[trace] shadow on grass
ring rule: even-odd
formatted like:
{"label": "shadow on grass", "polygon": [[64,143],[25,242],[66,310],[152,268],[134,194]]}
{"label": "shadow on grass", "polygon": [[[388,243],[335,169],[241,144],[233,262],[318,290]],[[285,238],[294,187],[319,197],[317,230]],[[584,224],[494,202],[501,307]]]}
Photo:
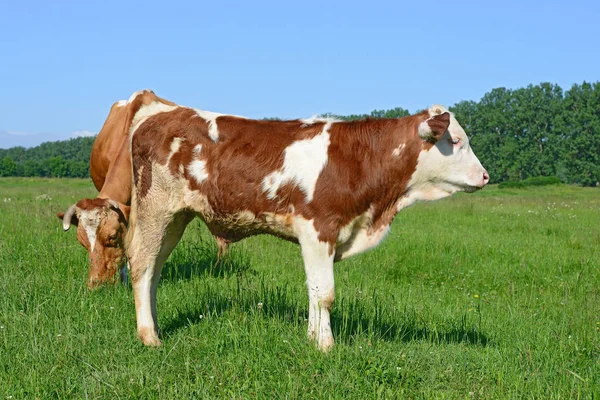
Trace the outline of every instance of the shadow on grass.
{"label": "shadow on grass", "polygon": [[490,344],[488,338],[477,326],[477,321],[470,321],[465,313],[457,318],[452,316],[448,319],[426,321],[413,310],[399,311],[380,303],[375,298],[375,306],[369,310],[356,300],[351,300],[344,305],[342,301],[338,310],[334,308],[331,318],[332,329],[338,342],[349,343],[363,338],[372,336],[380,340],[404,342],[427,341],[438,344],[461,343],[483,346]]}
{"label": "shadow on grass", "polygon": [[176,282],[182,280],[188,280],[194,276],[201,276],[207,274],[213,277],[226,277],[234,275],[240,275],[251,272],[249,261],[234,249],[230,247],[227,253],[218,259],[216,243],[201,239],[194,242],[183,242],[179,244],[169,258],[165,265],[161,274],[161,281]]}
{"label": "shadow on grass", "polygon": [[[464,343],[472,345],[487,346],[489,341],[476,325],[476,321],[470,321],[466,314],[454,319],[426,322],[413,310],[398,311],[387,305],[383,304],[375,299],[374,304],[364,305],[356,299],[338,301],[334,306],[331,316],[332,328],[336,342],[348,344],[358,340],[374,339],[395,342],[427,341],[438,344],[447,343]],[[162,333],[170,335],[183,328],[197,324],[206,317],[219,318],[230,312],[253,315],[257,318],[275,319],[303,329],[307,328],[308,304],[297,300],[298,296],[293,295],[288,286],[265,286],[263,281],[259,290],[250,291],[243,288],[238,276],[237,292],[229,295],[214,292],[209,286],[199,300],[203,307],[180,311],[175,317],[162,326]]]}

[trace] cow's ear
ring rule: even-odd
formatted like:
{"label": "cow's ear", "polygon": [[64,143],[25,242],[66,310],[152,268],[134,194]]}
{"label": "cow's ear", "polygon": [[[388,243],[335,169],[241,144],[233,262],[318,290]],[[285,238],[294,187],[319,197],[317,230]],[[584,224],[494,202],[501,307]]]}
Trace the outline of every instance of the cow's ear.
{"label": "cow's ear", "polygon": [[130,210],[130,206],[124,205],[123,204],[120,208],[124,216],[126,221],[130,220],[129,219]]}
{"label": "cow's ear", "polygon": [[421,138],[428,141],[435,142],[437,141],[444,135],[448,128],[450,123],[450,116],[449,112],[445,112],[439,115],[435,115],[422,122],[421,123],[418,128],[418,132]]}
{"label": "cow's ear", "polygon": [[123,204],[111,199],[109,199],[108,204],[109,202],[109,207],[115,211],[119,214],[121,218],[123,218],[125,223],[127,223],[129,218],[130,210],[130,206]]}

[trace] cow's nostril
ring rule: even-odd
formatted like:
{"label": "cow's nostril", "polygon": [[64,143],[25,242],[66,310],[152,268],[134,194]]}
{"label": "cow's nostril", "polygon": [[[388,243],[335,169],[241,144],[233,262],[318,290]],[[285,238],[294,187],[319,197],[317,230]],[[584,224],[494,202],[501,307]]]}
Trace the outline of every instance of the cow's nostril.
{"label": "cow's nostril", "polygon": [[489,181],[489,175],[486,170],[485,172],[484,170],[483,177],[484,184],[487,184]]}

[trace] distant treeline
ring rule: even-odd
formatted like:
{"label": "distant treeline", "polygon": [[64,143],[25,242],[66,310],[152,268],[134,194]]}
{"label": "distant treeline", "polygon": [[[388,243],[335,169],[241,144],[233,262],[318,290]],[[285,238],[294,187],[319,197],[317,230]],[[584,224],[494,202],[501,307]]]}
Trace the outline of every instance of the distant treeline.
{"label": "distant treeline", "polygon": [[[557,177],[562,182],[594,187],[600,180],[600,83],[584,83],[564,92],[558,85],[547,83],[514,90],[497,88],[488,93],[479,101],[461,101],[450,108],[471,138],[471,146],[489,172],[493,183],[517,181],[540,176]],[[0,176],[85,177],[89,176],[89,158],[94,138],[84,137],[66,141],[48,142],[29,149],[18,147],[0,151]],[[403,107],[389,110],[376,110],[368,114],[343,116],[330,114],[325,115],[347,120],[366,118],[396,118],[410,115]]]}
{"label": "distant treeline", "polygon": [[64,141],[46,142],[33,148],[15,147],[8,149],[0,149],[0,176],[51,177],[89,177],[89,161],[94,137],[81,137]]}

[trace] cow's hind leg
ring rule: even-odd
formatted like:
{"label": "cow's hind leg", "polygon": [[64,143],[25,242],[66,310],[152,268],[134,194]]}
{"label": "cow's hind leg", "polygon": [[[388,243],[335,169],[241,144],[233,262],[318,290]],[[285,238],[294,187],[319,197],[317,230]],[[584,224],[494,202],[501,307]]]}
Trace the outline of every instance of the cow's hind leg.
{"label": "cow's hind leg", "polygon": [[330,318],[330,312],[335,298],[334,275],[333,270],[334,254],[329,243],[319,241],[316,232],[309,230],[300,235],[299,240],[301,246],[307,280],[309,299],[309,310],[308,333],[309,338],[315,340],[320,350],[326,351],[335,343],[331,329]]}
{"label": "cow's hind leg", "polygon": [[157,324],[156,296],[158,283],[163,265],[166,260],[180,239],[188,223],[193,219],[194,215],[189,213],[179,213],[172,216],[138,218],[129,248],[129,256],[131,268],[132,287],[135,301],[138,337],[146,346],[159,346],[161,343],[158,337]]}

